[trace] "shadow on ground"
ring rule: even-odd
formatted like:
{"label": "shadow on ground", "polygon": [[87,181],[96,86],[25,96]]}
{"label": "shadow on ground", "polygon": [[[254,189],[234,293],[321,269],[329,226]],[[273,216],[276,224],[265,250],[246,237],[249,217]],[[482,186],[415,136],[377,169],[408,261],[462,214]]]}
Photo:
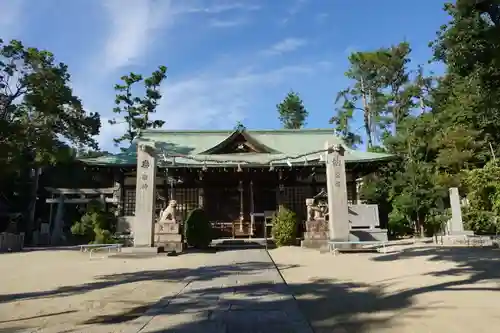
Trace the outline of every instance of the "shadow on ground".
{"label": "shadow on ground", "polygon": [[495,280],[500,282],[500,251],[494,248],[484,247],[483,248],[442,246],[443,247],[432,247],[410,248],[398,253],[386,254],[373,258],[374,261],[385,262],[389,262],[414,258],[419,257],[423,257],[430,262],[450,262],[455,264],[455,267],[441,271],[434,271],[425,274],[427,275],[440,277],[451,276],[464,278],[461,280],[448,281],[430,286],[424,286],[408,290],[404,294],[410,297],[417,294],[435,291],[456,290],[459,286],[461,291],[468,290],[477,290],[500,291],[500,283],[497,288],[474,286],[469,285]]}
{"label": "shadow on ground", "polygon": [[0,294],[0,303],[11,302],[15,302],[23,300],[44,298],[63,297],[121,285],[135,283],[143,281],[163,281],[167,282],[186,281],[209,281],[218,278],[235,274],[251,274],[258,271],[271,268],[273,264],[262,262],[243,262],[232,265],[222,265],[208,266],[191,269],[180,268],[163,270],[154,270],[98,276],[94,282],[78,285],[65,286],[50,290],[39,292],[33,292],[10,294]]}
{"label": "shadow on ground", "polygon": [[[155,304],[139,305],[126,312],[118,314],[97,316],[81,324],[106,325],[135,322],[149,310],[154,309],[154,315],[167,315],[174,320],[176,316],[191,314],[195,319],[173,327],[156,329],[147,333],[192,332],[206,326],[206,332],[211,332],[209,326],[221,319],[227,327],[227,332],[248,332],[249,327],[257,321],[266,321],[269,332],[282,332],[274,326],[272,314],[297,305],[289,295],[291,291],[298,300],[298,305],[316,332],[346,332],[366,333],[387,328],[394,329],[398,324],[394,313],[404,311],[407,316],[421,317],[427,308],[415,307],[414,297],[429,292],[448,290],[462,286],[460,290],[480,290],[499,291],[500,287],[469,286],[477,282],[500,279],[500,265],[499,252],[489,249],[459,248],[429,248],[406,249],[403,253],[379,255],[372,259],[376,261],[398,261],[424,255],[429,262],[448,261],[456,263],[456,267],[443,271],[427,273],[436,276],[463,276],[462,280],[415,287],[391,294],[386,290],[393,280],[381,281],[376,284],[348,283],[331,279],[315,279],[303,284],[252,283],[229,287],[185,289],[178,297],[162,299]],[[187,281],[188,285],[237,274],[248,277],[263,270],[273,268],[271,264],[260,262],[251,262],[224,266],[211,266],[195,269],[179,269],[100,276],[97,281],[84,285],[63,287],[41,293],[32,293],[9,295],[0,295],[0,302],[6,302],[47,297],[61,297],[124,284],[149,280],[166,281]],[[278,267],[283,270],[296,267],[296,265]],[[431,304],[432,307],[439,308],[440,304]],[[267,295],[275,295],[273,297],[262,298]],[[255,312],[256,316],[248,315]]]}

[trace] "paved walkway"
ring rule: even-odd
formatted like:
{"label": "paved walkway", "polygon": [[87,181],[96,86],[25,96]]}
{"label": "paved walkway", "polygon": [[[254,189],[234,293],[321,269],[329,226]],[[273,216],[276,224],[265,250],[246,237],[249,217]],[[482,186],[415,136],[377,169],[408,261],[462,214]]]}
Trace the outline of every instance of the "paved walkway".
{"label": "paved walkway", "polygon": [[[165,333],[169,332],[188,333],[200,332],[207,333],[243,333],[247,332],[258,333],[277,333],[281,332],[292,333],[313,333],[304,317],[299,310],[297,304],[266,251],[262,249],[250,249],[246,250],[224,251],[213,254],[212,260],[197,277],[188,278],[184,287],[177,295],[163,299],[149,310],[142,316],[129,323],[124,333]],[[232,268],[224,274],[214,274],[212,267],[226,265]],[[207,280],[204,276],[213,277]]]}

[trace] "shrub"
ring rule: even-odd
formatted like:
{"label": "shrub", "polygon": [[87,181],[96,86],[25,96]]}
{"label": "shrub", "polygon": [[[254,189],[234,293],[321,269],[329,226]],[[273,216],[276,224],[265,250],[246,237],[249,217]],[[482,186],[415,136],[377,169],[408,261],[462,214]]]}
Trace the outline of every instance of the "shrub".
{"label": "shrub", "polygon": [[111,236],[115,232],[116,222],[116,217],[112,213],[104,211],[104,208],[100,202],[96,201],[90,201],[87,207],[87,211],[83,215],[79,221],[74,223],[71,228],[71,233],[77,238],[79,242],[93,242],[97,244],[115,243]]}
{"label": "shrub", "polygon": [[406,216],[397,209],[393,209],[389,214],[388,227],[388,232],[390,236],[395,238],[404,236],[413,235],[414,231],[413,227],[408,220]]}
{"label": "shrub", "polygon": [[467,206],[464,210],[463,217],[464,226],[466,230],[472,230],[476,234],[496,234],[498,229],[497,218],[493,212],[489,211],[476,210],[476,209]]}
{"label": "shrub", "polygon": [[196,208],[190,212],[185,222],[184,228],[184,232],[187,244],[192,247],[200,249],[204,249],[208,248],[213,238],[212,228],[209,220],[204,210],[200,208]]}
{"label": "shrub", "polygon": [[287,209],[282,206],[274,218],[273,217],[272,235],[277,246],[281,246],[294,245],[296,241],[297,229],[297,221],[295,213],[288,209]]}

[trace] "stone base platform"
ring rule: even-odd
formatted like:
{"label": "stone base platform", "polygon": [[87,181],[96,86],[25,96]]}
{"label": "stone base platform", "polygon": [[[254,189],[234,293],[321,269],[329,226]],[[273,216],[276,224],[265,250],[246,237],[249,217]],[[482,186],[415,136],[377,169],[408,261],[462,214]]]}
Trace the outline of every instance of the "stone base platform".
{"label": "stone base platform", "polygon": [[120,252],[112,255],[109,257],[117,258],[121,258],[130,257],[137,258],[154,257],[160,255],[168,256],[170,253],[175,251],[177,254],[181,254],[183,251],[183,243],[171,243],[166,245],[151,247],[123,247]]}
{"label": "stone base platform", "polygon": [[442,236],[452,236],[450,237],[457,236],[472,236],[474,235],[474,231],[469,230],[466,230],[462,231],[456,231],[449,233],[448,233]]}
{"label": "stone base platform", "polygon": [[[380,229],[376,228],[374,229],[359,229],[351,230],[348,241],[388,241],[387,229]],[[322,251],[328,251],[328,240],[327,235],[323,232],[317,232],[312,235],[308,235],[308,233],[305,233],[305,239],[301,241],[301,247],[315,249]],[[348,244],[342,245],[338,244],[337,248],[343,248],[354,249],[359,246],[356,244]]]}
{"label": "stone base platform", "polygon": [[384,229],[374,228],[372,229],[354,229],[350,231],[349,240],[350,241],[388,241],[388,233],[387,229]]}

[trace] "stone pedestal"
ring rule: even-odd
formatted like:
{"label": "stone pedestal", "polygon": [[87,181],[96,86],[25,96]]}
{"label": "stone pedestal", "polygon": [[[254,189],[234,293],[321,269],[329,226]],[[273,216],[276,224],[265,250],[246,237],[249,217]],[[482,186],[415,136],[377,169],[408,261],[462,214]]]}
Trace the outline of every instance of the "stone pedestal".
{"label": "stone pedestal", "polygon": [[[329,232],[329,225],[327,220],[312,220],[306,222],[306,231],[304,234],[304,239],[301,243],[301,247],[323,250],[328,250]],[[354,229],[350,230],[348,238],[344,241],[387,241],[388,239],[387,230],[378,228],[364,228],[362,229]],[[336,248],[354,248],[360,246],[355,244],[346,244],[342,245],[337,245]]]}
{"label": "stone pedestal", "polygon": [[179,223],[173,222],[160,222],[155,224],[154,237],[154,244],[158,249],[162,248],[164,252],[169,252],[174,251],[179,253],[183,251],[183,241]]}
{"label": "stone pedestal", "polygon": [[328,248],[329,233],[328,220],[312,220],[310,221],[306,221],[306,231],[304,234],[304,239],[301,243],[302,247],[324,250]]}
{"label": "stone pedestal", "polygon": [[174,251],[179,253],[183,251],[183,238],[180,223],[177,222],[176,217],[176,208],[177,202],[174,200],[170,200],[168,207],[165,208],[160,215],[160,220],[155,224],[154,233],[154,244],[159,250],[163,250],[165,252],[170,252]]}

